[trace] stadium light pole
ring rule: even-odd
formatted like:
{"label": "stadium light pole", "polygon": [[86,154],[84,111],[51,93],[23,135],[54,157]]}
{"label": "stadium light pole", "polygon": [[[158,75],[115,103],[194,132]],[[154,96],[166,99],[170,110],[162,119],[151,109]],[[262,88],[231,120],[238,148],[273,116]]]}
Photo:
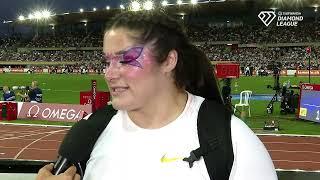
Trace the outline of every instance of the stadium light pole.
{"label": "stadium light pole", "polygon": [[51,30],[54,37],[55,37],[55,24],[49,24],[50,27],[51,25]]}
{"label": "stadium light pole", "polygon": [[310,63],[311,65],[310,58],[311,60],[310,55],[310,53],[308,57],[309,69],[309,85],[311,82],[311,66]]}
{"label": "stadium light pole", "polygon": [[[7,25],[7,32],[9,36],[10,34],[10,25],[11,27],[10,23],[11,25],[13,21],[7,20],[9,21],[4,20],[3,23]],[[13,30],[12,28],[12,33],[14,33],[14,29],[12,25]]]}
{"label": "stadium light pole", "polygon": [[87,26],[88,20],[87,19],[80,21],[85,24],[82,25],[84,26],[86,35],[88,34],[88,30]]}
{"label": "stadium light pole", "polygon": [[309,72],[308,74],[309,78],[309,85],[311,82],[311,47],[307,47],[306,51],[307,53],[308,60]]}
{"label": "stadium light pole", "polygon": [[40,36],[39,35],[39,22],[43,17],[41,11],[38,10],[34,12],[33,15],[36,22],[36,37]]}
{"label": "stadium light pole", "polygon": [[316,4],[312,7],[316,8],[314,9],[315,15],[315,22],[317,22],[318,18],[318,9],[319,5],[317,4]]}

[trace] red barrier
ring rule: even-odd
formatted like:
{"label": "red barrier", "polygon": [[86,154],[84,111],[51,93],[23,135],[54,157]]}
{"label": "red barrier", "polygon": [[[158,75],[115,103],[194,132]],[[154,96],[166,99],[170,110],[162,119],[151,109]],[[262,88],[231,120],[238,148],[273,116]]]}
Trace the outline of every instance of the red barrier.
{"label": "red barrier", "polygon": [[103,107],[107,105],[107,104],[110,100],[110,93],[108,92],[97,91],[97,81],[95,80],[91,80],[91,91],[81,92],[80,93],[80,104],[82,105],[91,104],[92,106],[92,112],[94,112],[98,109]]}
{"label": "red barrier", "polygon": [[92,112],[91,107],[90,105],[86,105],[64,104],[60,104],[38,103],[33,103],[26,102],[22,103],[21,109],[18,114],[18,118],[21,119],[43,120],[53,121],[70,122],[75,122],[80,120],[88,114]]}
{"label": "red barrier", "polygon": [[3,111],[4,107],[3,109],[4,103],[0,103],[0,121],[3,120],[4,116],[5,116]]}
{"label": "red barrier", "polygon": [[0,120],[9,120],[7,121],[16,120],[17,118],[18,110],[17,103],[15,102],[1,102],[0,105]]}
{"label": "red barrier", "polygon": [[88,92],[80,92],[80,104],[82,105],[91,104],[95,107],[91,108],[96,110],[107,105],[107,104],[110,100],[110,93],[108,92],[96,91],[95,103],[94,104],[92,103],[93,101],[92,96],[93,98],[93,93],[90,91],[86,91]]}

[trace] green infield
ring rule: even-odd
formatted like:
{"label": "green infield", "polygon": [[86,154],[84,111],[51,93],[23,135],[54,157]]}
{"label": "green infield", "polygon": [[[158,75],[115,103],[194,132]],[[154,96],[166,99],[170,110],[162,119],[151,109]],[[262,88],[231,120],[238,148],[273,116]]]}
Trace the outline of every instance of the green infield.
{"label": "green infield", "polygon": [[[15,86],[30,86],[32,80],[37,80],[41,89],[43,90],[43,102],[52,103],[79,104],[80,95],[80,91],[91,91],[91,80],[97,80],[98,90],[103,91],[108,91],[107,86],[102,75],[83,75],[61,74],[0,74],[0,86],[6,85],[10,87]],[[267,114],[266,107],[269,101],[251,100],[251,111],[252,117],[241,116],[239,112],[235,114],[240,117],[252,128],[258,132],[265,132],[260,130],[262,129],[265,121],[275,120],[279,122],[280,126],[280,131],[271,133],[293,134],[297,134],[320,135],[320,124],[307,121],[297,120],[295,115],[280,115],[280,102],[276,102],[275,105],[273,114]],[[267,88],[267,85],[274,86],[274,78],[270,76],[268,77],[240,77],[242,78],[232,80],[232,94],[238,94],[243,90],[249,90],[253,91],[253,94],[273,94],[276,92],[271,88]],[[301,82],[308,82],[308,77],[280,77],[280,83],[281,85],[289,80],[292,85],[297,85]],[[47,124],[70,125],[70,123],[40,121],[36,124]],[[311,83],[320,84],[320,77],[311,77]],[[35,123],[34,121],[22,120],[17,120],[16,123]],[[239,102],[239,100],[233,100],[233,104]],[[0,95],[2,96],[2,91]]]}
{"label": "green infield", "polygon": [[80,104],[80,91],[91,91],[91,80],[97,80],[97,87],[99,91],[108,91],[107,86],[104,80],[103,75],[82,75],[60,74],[0,74],[0,86],[6,85],[10,87],[15,86],[31,86],[31,81],[35,80],[38,81],[39,86],[43,91],[43,102],[48,103],[55,103],[76,104]]}
{"label": "green infield", "polygon": [[[320,123],[316,123],[311,121],[306,121],[299,119],[297,119],[295,114],[291,114],[283,115],[280,114],[280,102],[274,103],[274,111],[272,114],[268,114],[266,108],[269,102],[270,101],[260,101],[254,100],[250,102],[251,112],[251,116],[250,118],[246,116],[247,113],[240,114],[239,112],[236,112],[236,116],[240,118],[252,129],[257,133],[269,133],[292,134],[315,135],[320,135]],[[265,122],[269,122],[274,121],[279,123],[280,131],[264,131],[262,130],[264,126]],[[237,100],[232,102],[238,102]]]}
{"label": "green infield", "polygon": [[[232,82],[232,94],[238,94],[243,90],[249,90],[253,91],[253,94],[273,94],[276,92],[271,88],[267,88],[267,85],[271,85],[273,88],[274,84],[275,81],[272,75],[267,77],[242,77],[238,79],[233,79]],[[300,77],[286,76],[284,77],[280,77],[279,83],[281,87],[283,83],[287,83],[289,80],[291,85],[299,85],[300,82],[308,83],[308,77]],[[320,84],[320,77],[311,77],[311,78],[310,82],[314,84]]]}

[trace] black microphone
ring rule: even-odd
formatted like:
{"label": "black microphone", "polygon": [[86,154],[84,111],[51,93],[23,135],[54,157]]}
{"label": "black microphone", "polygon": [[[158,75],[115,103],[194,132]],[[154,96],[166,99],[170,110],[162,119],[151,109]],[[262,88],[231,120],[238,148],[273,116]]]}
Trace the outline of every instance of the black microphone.
{"label": "black microphone", "polygon": [[84,173],[83,174],[82,168],[80,163],[85,163],[89,158],[95,144],[100,135],[104,130],[114,115],[117,111],[110,105],[106,107],[98,110],[90,116],[88,120],[83,119],[74,124],[67,134],[65,136],[61,144],[58,152],[59,156],[54,166],[52,173],[55,175],[62,173],[71,166],[74,165],[77,167],[77,171],[82,178]]}
{"label": "black microphone", "polygon": [[54,165],[54,166],[52,174],[57,175],[63,172],[72,165],[72,163],[68,161],[68,159],[61,156],[59,156],[55,164]]}
{"label": "black microphone", "polygon": [[81,120],[73,125],[69,132],[65,136],[61,144],[58,152],[59,156],[57,160],[54,165],[52,173],[55,175],[62,173],[71,166],[74,165],[77,167],[77,171],[83,176],[82,168],[81,170],[80,162],[87,160],[90,156],[91,152],[96,141],[104,129],[106,125],[105,119],[100,119],[94,120],[89,119],[87,120]]}

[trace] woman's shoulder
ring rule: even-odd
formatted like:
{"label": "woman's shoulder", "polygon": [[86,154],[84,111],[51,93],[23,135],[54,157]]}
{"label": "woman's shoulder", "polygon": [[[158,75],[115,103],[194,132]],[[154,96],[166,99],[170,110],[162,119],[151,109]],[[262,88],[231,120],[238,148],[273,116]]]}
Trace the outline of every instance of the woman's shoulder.
{"label": "woman's shoulder", "polygon": [[244,147],[248,145],[257,145],[261,146],[261,144],[264,148],[263,144],[258,137],[244,122],[244,121],[234,115],[232,115],[231,120],[231,135],[233,144],[237,146],[242,146]]}
{"label": "woman's shoulder", "polygon": [[235,130],[241,131],[244,130],[250,130],[252,132],[248,126],[247,126],[245,122],[238,117],[234,115],[232,115],[231,118],[231,127]]}
{"label": "woman's shoulder", "polygon": [[231,118],[231,129],[233,133],[237,133],[237,135],[255,135],[254,133],[248,126],[245,122],[236,116],[234,115],[232,115]]}
{"label": "woman's shoulder", "polygon": [[272,180],[277,180],[277,177],[273,163],[269,154],[263,143],[260,140],[254,133],[242,120],[237,117],[233,115],[231,119],[231,131],[233,150],[235,159],[229,180],[247,180],[251,179]]}

